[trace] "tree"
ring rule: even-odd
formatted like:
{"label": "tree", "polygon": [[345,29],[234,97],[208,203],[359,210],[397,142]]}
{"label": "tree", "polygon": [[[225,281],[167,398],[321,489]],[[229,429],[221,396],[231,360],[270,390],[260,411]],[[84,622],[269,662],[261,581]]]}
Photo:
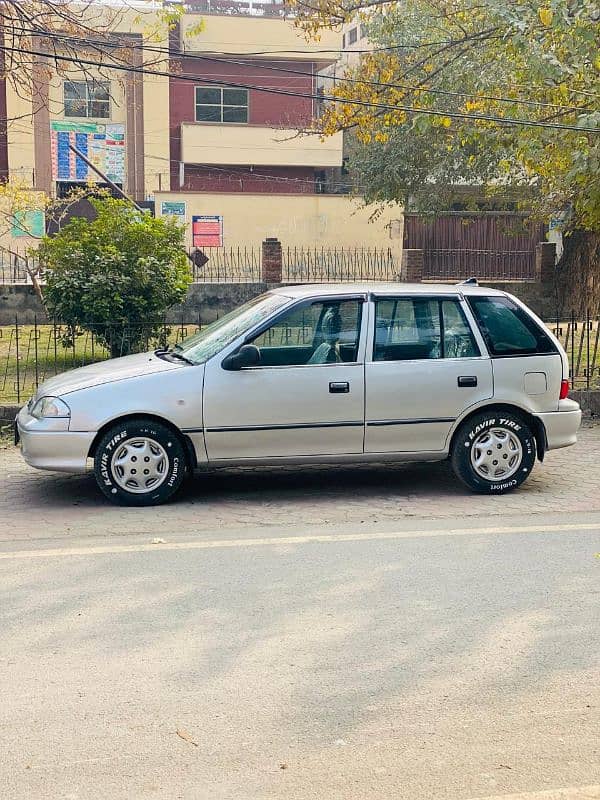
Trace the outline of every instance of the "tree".
{"label": "tree", "polygon": [[151,338],[159,336],[163,327],[161,318],[169,307],[183,300],[192,279],[187,256],[184,250],[184,229],[172,218],[155,218],[139,211],[125,201],[107,198],[90,200],[98,216],[92,222],[74,217],[53,237],[44,237],[37,252],[46,280],[44,298],[49,315],[67,325],[67,337],[71,341],[84,330],[92,331],[110,350],[113,356],[135,351]]}
{"label": "tree", "polygon": [[600,11],[593,0],[438,0],[405,0],[401,3],[374,0],[313,0],[291,0],[298,10],[298,24],[310,32],[359,17],[366,26],[375,51],[364,55],[356,67],[347,69],[328,94],[350,103],[330,102],[318,124],[324,136],[341,129],[351,131],[351,161],[357,185],[370,203],[396,202],[424,211],[435,211],[456,200],[458,186],[480,186],[498,201],[520,199],[535,216],[561,218],[566,238],[560,280],[572,288],[571,300],[600,302],[600,114],[597,103],[600,90]]}

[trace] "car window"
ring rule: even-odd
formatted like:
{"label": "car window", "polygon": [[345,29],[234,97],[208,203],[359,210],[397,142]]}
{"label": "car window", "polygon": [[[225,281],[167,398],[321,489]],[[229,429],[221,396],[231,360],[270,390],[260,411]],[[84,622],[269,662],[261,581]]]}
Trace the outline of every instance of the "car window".
{"label": "car window", "polygon": [[380,299],[376,304],[376,312],[374,354],[374,361],[391,361],[473,357],[481,354],[458,301],[453,299],[442,300],[424,297]]}
{"label": "car window", "polygon": [[177,350],[190,360],[197,364],[203,363],[213,356],[241,335],[247,330],[252,328],[290,302],[290,298],[276,294],[265,294],[253,299],[200,330],[198,333],[186,339],[177,346]]}
{"label": "car window", "polygon": [[258,367],[313,365],[329,363],[356,362],[358,354],[362,302],[355,300],[341,301],[335,300],[300,304],[280,316],[273,324],[254,339],[252,343],[259,348],[261,357]]}
{"label": "car window", "polygon": [[467,299],[492,356],[505,356],[556,353],[556,346],[549,336],[524,309],[506,297],[486,297],[472,296]]}
{"label": "car window", "polygon": [[443,300],[441,304],[443,325],[443,358],[461,358],[476,357],[480,355],[480,351],[459,302],[455,300]]}

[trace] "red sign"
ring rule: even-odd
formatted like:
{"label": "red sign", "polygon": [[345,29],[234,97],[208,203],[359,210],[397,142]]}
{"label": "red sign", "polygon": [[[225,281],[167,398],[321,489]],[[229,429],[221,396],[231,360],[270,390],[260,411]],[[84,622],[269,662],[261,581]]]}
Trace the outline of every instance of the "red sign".
{"label": "red sign", "polygon": [[192,217],[192,245],[197,248],[206,247],[223,247],[223,216],[210,216],[196,215]]}

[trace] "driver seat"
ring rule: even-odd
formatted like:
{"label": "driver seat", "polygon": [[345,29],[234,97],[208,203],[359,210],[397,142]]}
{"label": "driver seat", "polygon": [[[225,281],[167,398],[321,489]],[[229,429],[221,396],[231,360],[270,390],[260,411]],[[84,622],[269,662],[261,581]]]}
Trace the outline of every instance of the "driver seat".
{"label": "driver seat", "polygon": [[338,363],[342,361],[339,343],[339,339],[341,331],[342,323],[339,306],[328,308],[324,315],[321,328],[323,341],[316,349],[307,363],[312,364]]}

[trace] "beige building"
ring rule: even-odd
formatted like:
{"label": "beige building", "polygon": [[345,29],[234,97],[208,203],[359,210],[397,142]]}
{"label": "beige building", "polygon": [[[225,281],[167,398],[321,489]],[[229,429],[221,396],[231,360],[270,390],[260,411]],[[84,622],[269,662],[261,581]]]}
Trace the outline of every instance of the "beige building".
{"label": "beige building", "polygon": [[[5,81],[6,114],[9,122],[5,171],[9,179],[51,197],[65,197],[74,187],[103,182],[69,147],[75,146],[136,201],[155,202],[155,215],[173,214],[186,225],[189,247],[257,246],[266,237],[277,236],[284,246],[321,247],[392,248],[400,258],[401,228],[398,212],[381,214],[375,223],[369,221],[371,212],[346,194],[338,176],[343,162],[342,134],[323,140],[311,131],[312,121],[319,112],[319,75],[334,64],[341,51],[341,32],[324,32],[319,40],[309,42],[286,16],[283,5],[224,0],[203,0],[190,5],[171,34],[145,3],[134,6],[93,5],[97,25],[107,31],[121,49],[105,48],[110,66],[72,64],[68,59],[74,52],[52,41],[63,60],[38,55],[33,63],[29,96]],[[20,252],[35,241],[14,230],[0,233],[3,243]],[[105,60],[94,41],[76,53],[89,62]],[[49,51],[49,42],[35,39],[33,50]],[[134,71],[143,68],[162,73],[158,75]],[[217,224],[220,236],[209,233]]]}

